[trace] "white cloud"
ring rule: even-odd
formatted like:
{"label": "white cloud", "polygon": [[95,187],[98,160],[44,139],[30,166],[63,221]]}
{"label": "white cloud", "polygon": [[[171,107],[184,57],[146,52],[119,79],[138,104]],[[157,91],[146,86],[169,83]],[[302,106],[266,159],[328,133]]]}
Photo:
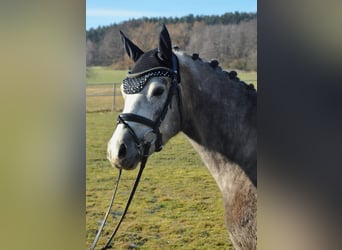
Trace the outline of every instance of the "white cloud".
{"label": "white cloud", "polygon": [[145,16],[156,16],[158,15],[152,12],[144,11],[125,10],[107,9],[87,9],[86,12],[86,16],[89,17],[120,17]]}

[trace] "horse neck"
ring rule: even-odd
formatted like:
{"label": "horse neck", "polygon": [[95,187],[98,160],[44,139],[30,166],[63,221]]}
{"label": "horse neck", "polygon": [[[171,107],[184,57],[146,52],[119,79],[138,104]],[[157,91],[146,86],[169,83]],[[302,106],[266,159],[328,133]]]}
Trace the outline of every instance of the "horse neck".
{"label": "horse neck", "polygon": [[232,182],[237,178],[248,178],[256,188],[256,100],[256,96],[250,93],[243,84],[229,80],[220,69],[213,69],[205,62],[199,60],[194,61],[184,55],[179,56],[182,86],[184,122],[183,131],[188,137],[216,180],[221,189],[227,188],[230,184],[225,182],[229,176]]}

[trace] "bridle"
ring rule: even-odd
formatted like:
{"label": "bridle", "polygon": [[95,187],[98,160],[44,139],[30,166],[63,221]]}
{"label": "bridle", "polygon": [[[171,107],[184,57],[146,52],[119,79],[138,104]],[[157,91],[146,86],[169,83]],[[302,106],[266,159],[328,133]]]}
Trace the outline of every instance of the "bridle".
{"label": "bridle", "polygon": [[[180,85],[181,81],[179,71],[178,59],[175,54],[172,54],[172,69],[164,67],[153,68],[147,71],[133,74],[129,73],[127,77],[123,81],[123,91],[127,94],[134,94],[140,92],[145,86],[148,81],[151,77],[171,77],[171,83],[166,101],[165,102],[162,110],[157,119],[153,121],[145,117],[132,113],[123,113],[118,116],[117,124],[123,124],[127,128],[135,143],[140,156],[140,162],[141,160],[140,168],[126,204],[124,211],[106,244],[101,250],[112,248],[111,242],[118,230],[125,216],[134,195],[149,156],[149,151],[152,143],[154,143],[155,151],[158,152],[162,150],[162,135],[160,131],[160,126],[167,114],[169,107],[171,110],[172,106],[173,96],[176,94],[181,127],[183,126],[182,103]],[[119,174],[115,184],[113,194],[108,208],[104,218],[92,244],[89,250],[94,250],[105,224],[112,207],[116,194],[121,175],[122,170],[119,168]],[[133,122],[142,124],[151,128],[152,130],[153,138],[147,138],[146,133],[140,141],[134,129],[129,124],[128,122]]]}
{"label": "bridle", "polygon": [[134,130],[129,124],[128,122],[132,122],[139,123],[151,128],[152,132],[155,136],[154,143],[155,147],[155,151],[158,152],[162,150],[162,135],[159,128],[166,116],[169,108],[172,108],[172,100],[174,95],[176,95],[177,99],[180,122],[182,127],[182,105],[180,91],[180,85],[179,85],[181,81],[179,73],[179,68],[177,56],[173,54],[172,69],[164,67],[159,67],[148,70],[141,73],[129,74],[123,81],[123,91],[127,94],[134,94],[139,92],[143,89],[147,82],[151,77],[171,77],[171,83],[166,101],[161,112],[156,120],[154,121],[142,116],[132,113],[123,113],[118,116],[118,124],[123,124],[129,131],[136,144],[138,151],[142,152],[142,147],[144,143],[139,139]]}

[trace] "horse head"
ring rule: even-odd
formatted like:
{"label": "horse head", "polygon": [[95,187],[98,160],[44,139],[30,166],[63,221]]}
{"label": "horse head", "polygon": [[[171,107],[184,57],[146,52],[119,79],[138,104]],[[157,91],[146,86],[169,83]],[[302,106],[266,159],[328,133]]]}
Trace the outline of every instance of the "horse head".
{"label": "horse head", "polygon": [[181,113],[180,96],[180,78],[177,58],[172,51],[171,39],[165,25],[164,25],[160,34],[158,48],[144,52],[120,31],[121,38],[126,52],[130,58],[134,61],[133,67],[124,80],[121,86],[122,94],[124,98],[124,106],[123,113],[118,116],[118,123],[113,135],[108,143],[107,156],[113,166],[129,170],[134,169],[142,158],[161,150],[162,146],[173,136],[181,130],[181,121],[182,117]]}

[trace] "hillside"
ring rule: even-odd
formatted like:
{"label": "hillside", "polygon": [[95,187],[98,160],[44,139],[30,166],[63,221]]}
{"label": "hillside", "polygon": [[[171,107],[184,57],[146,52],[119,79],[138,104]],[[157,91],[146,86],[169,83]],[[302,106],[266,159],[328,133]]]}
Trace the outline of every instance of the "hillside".
{"label": "hillside", "polygon": [[173,43],[190,54],[195,53],[199,53],[201,57],[208,60],[214,58],[218,59],[222,67],[249,70],[256,70],[257,66],[257,17],[256,13],[243,13],[235,12],[222,15],[202,16],[196,16],[190,15],[180,18],[147,18],[135,19],[118,24],[91,29],[87,31],[87,66],[111,66],[115,69],[126,69],[131,66],[131,62],[125,55],[118,31],[121,30],[143,50],[149,50],[157,46],[159,32],[163,23],[167,25]]}

